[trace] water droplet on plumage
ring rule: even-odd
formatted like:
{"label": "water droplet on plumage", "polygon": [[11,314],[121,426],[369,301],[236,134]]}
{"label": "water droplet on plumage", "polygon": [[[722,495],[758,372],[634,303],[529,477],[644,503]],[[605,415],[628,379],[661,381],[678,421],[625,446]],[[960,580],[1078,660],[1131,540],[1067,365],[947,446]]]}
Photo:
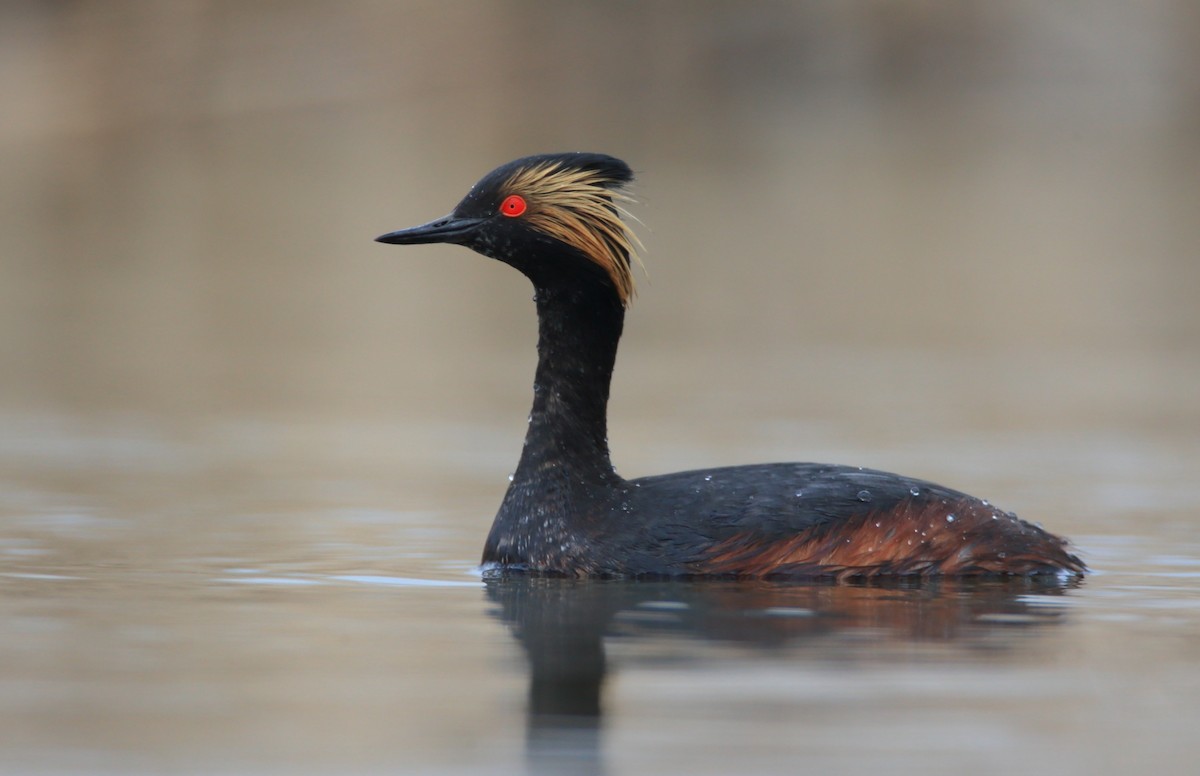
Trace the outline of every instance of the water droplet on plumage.
{"label": "water droplet on plumage", "polygon": [[513,482],[515,478],[515,474],[509,474],[507,478],[509,482]]}
{"label": "water droplet on plumage", "polygon": [[909,490],[910,495],[915,497],[920,495],[920,490],[917,486],[912,486]]}
{"label": "water droplet on plumage", "polygon": [[803,491],[801,490],[796,490],[794,494],[795,498],[799,498],[803,496]]}
{"label": "water droplet on plumage", "polygon": [[946,521],[949,522],[953,522],[956,520],[956,516],[953,514],[948,514],[946,517]]}
{"label": "water droplet on plumage", "polygon": [[861,490],[857,493],[857,499],[861,502],[868,502],[872,500],[872,495],[870,491],[865,489]]}
{"label": "water droplet on plumage", "polygon": [[705,475],[703,479],[705,480],[703,481],[709,482],[713,479],[712,475]]}

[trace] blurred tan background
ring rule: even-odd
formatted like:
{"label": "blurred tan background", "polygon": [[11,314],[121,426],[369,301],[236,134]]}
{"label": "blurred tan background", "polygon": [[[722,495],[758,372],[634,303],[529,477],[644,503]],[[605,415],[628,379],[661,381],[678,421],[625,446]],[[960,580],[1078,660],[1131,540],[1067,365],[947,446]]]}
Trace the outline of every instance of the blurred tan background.
{"label": "blurred tan background", "polygon": [[152,417],[256,416],[476,420],[502,415],[520,428],[532,370],[534,325],[527,283],[509,269],[451,247],[400,249],[371,243],[374,235],[444,214],[483,172],[521,154],[555,150],[601,150],[627,159],[636,170],[648,272],[628,321],[614,400],[629,424],[674,411],[687,418],[746,401],[783,413],[920,411],[929,390],[976,397],[966,416],[1034,425],[1068,415],[1185,431],[1200,419],[1200,261],[1200,7],[1189,0],[1048,3],[436,2],[5,2],[0,11],[0,410],[148,414]]}

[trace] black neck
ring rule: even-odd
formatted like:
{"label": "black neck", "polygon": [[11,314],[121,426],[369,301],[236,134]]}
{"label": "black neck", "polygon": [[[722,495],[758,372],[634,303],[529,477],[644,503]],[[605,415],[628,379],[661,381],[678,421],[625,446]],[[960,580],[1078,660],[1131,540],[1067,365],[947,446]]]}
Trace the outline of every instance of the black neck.
{"label": "black neck", "polygon": [[574,483],[601,484],[618,480],[611,464],[607,440],[606,412],[612,374],[625,311],[612,288],[605,283],[537,287],[536,300],[539,324],[538,363],[535,376],[533,405],[523,451],[513,485],[540,479],[558,479],[552,474],[565,475]]}

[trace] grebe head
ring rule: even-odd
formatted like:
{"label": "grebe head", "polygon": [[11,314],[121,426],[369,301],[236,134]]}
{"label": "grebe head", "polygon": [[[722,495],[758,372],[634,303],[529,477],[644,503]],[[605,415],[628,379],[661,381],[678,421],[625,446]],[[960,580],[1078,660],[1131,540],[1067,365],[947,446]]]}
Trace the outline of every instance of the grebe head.
{"label": "grebe head", "polygon": [[635,260],[638,241],[623,219],[619,203],[631,201],[623,189],[634,178],[631,170],[621,159],[597,153],[562,153],[526,157],[503,165],[480,179],[449,215],[425,224],[382,235],[376,241],[394,244],[455,243],[514,266],[540,286],[565,281],[579,282],[591,278],[609,282],[623,305],[629,303],[635,290],[630,259]]}

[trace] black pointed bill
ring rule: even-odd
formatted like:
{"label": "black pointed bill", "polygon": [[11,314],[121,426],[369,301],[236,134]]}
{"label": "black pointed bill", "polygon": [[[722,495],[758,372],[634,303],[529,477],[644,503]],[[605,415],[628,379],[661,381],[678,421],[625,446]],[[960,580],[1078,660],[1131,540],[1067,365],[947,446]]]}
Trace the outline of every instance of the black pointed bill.
{"label": "black pointed bill", "polygon": [[487,219],[481,218],[466,218],[450,215],[422,225],[396,231],[379,236],[374,240],[384,243],[406,245],[437,243],[453,243],[457,242],[480,226]]}

